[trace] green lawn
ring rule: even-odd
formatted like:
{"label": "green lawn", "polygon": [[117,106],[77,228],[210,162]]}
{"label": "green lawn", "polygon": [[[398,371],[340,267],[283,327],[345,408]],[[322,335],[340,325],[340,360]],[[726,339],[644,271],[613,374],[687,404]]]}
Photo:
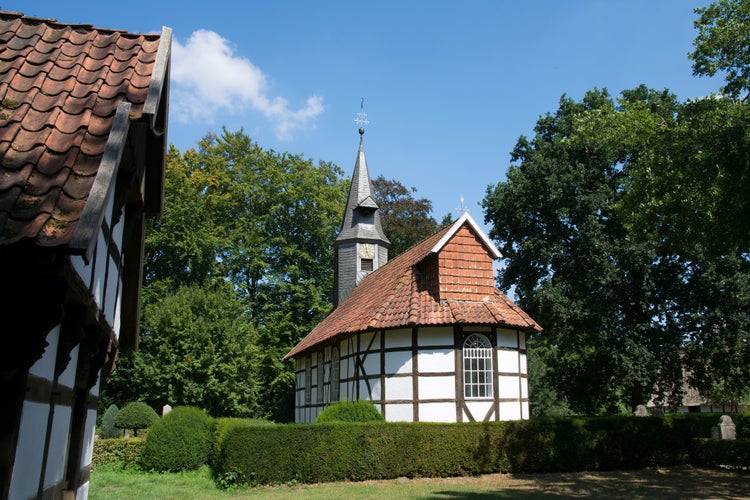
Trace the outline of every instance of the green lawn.
{"label": "green lawn", "polygon": [[620,471],[522,475],[493,474],[479,477],[380,481],[369,481],[358,483],[336,483],[309,485],[287,485],[275,487],[262,487],[225,491],[217,489],[210,477],[210,471],[206,466],[199,471],[175,474],[159,474],[124,471],[114,466],[98,466],[92,473],[89,496],[92,500],[107,499],[174,499],[288,498],[301,495],[305,498],[336,499],[340,498],[375,499],[403,498],[410,499],[467,499],[592,498],[750,498],[750,473],[687,467],[655,468],[632,471]]}

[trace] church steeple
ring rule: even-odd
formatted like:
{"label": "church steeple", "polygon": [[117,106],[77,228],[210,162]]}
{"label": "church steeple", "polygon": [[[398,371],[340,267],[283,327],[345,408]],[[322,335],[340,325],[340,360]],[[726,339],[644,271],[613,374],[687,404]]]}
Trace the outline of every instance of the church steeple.
{"label": "church steeple", "polygon": [[[340,231],[334,243],[335,257],[334,298],[334,308],[343,302],[365,276],[383,265],[387,262],[390,242],[382,230],[379,208],[372,195],[373,190],[365,156],[363,142],[364,128],[359,128],[360,144],[343,219]],[[360,123],[362,120],[364,113],[360,113]]]}

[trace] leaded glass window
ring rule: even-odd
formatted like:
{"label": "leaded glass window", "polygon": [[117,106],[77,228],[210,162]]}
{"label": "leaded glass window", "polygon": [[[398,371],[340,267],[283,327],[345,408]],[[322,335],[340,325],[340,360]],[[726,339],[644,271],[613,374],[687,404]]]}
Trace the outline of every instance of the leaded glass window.
{"label": "leaded glass window", "polygon": [[467,399],[486,398],[492,398],[493,392],[492,345],[485,336],[478,334],[471,334],[465,340],[463,346],[464,397]]}

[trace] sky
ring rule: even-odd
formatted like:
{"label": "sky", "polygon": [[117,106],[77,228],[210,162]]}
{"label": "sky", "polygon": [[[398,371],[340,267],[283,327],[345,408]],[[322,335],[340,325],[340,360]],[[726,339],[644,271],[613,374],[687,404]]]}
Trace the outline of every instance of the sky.
{"label": "sky", "polygon": [[563,93],[579,101],[590,88],[607,88],[613,95],[642,84],[659,90],[667,88],[683,100],[708,95],[721,87],[721,78],[694,78],[687,54],[693,49],[695,9],[710,2],[691,0],[558,0],[378,1],[160,0],[115,2],[80,0],[16,0],[1,2],[2,9],[65,22],[140,33],[160,32],[163,25],[173,29],[168,140],[184,153],[209,132],[242,130],[262,147],[335,163],[351,176],[359,144],[357,117],[363,100],[367,121],[364,143],[370,174],[397,180],[433,202],[433,216],[439,221],[447,214],[460,215],[462,206],[487,230],[481,206],[488,186],[505,180],[511,152],[520,135],[532,135],[538,117],[555,112]]}

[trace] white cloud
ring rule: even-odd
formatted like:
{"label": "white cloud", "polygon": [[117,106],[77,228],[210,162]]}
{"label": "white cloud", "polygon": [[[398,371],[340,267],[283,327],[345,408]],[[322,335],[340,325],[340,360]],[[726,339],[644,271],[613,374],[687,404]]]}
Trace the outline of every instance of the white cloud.
{"label": "white cloud", "polygon": [[237,113],[249,107],[262,113],[273,123],[277,136],[282,139],[291,138],[293,130],[309,125],[324,109],[321,96],[310,96],[303,107],[295,110],[290,108],[289,102],[283,97],[270,97],[266,75],[248,59],[234,54],[229,42],[213,31],[198,30],[193,32],[185,45],[173,38],[171,80],[173,85],[170,104],[172,112],[179,121],[188,122],[200,121],[211,123],[219,112]]}

